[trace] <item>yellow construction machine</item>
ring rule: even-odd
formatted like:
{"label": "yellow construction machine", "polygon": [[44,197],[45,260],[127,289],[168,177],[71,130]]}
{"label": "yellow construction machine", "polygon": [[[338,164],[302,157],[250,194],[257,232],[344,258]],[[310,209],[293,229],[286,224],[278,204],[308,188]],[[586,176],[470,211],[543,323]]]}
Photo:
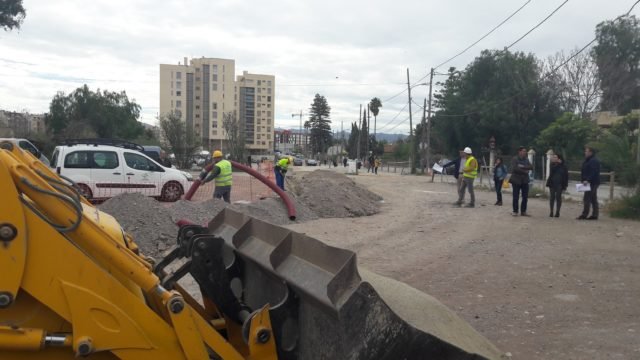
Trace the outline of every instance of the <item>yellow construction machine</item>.
{"label": "yellow construction machine", "polygon": [[[299,359],[497,359],[501,355],[494,346],[437,301],[405,285],[358,269],[354,252],[328,246],[316,240],[229,210],[220,213],[206,226],[184,224],[180,229],[176,244],[165,257],[156,261],[141,254],[133,240],[110,215],[101,212],[81,197],[71,182],[58,176],[36,158],[9,143],[0,144],[0,359],[71,359],[77,357],[96,359],[251,359],[256,360]],[[187,275],[195,279],[200,291],[195,298],[179,284]]]}

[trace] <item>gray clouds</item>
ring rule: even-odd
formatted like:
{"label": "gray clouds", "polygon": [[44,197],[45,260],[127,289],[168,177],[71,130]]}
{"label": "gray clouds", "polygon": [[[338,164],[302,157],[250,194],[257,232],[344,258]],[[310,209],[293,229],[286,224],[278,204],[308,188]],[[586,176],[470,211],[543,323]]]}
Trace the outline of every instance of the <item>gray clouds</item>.
{"label": "gray clouds", "polygon": [[[308,108],[315,92],[326,96],[333,110],[334,130],[357,120],[359,105],[376,96],[384,100],[402,90],[407,66],[411,69],[413,82],[425,75],[430,67],[448,58],[474,41],[523,4],[526,0],[378,1],[268,1],[206,0],[186,1],[91,1],[69,0],[63,2],[24,0],[27,16],[20,32],[0,33],[0,109],[46,112],[50,100],[57,91],[70,92],[85,82],[91,87],[118,91],[123,90],[143,106],[143,121],[154,122],[158,109],[158,64],[176,63],[184,57],[218,57],[236,59],[236,73],[243,71],[276,75],[276,125],[281,126],[297,126],[298,120],[291,118],[291,114]],[[572,0],[552,18],[513,48],[545,57],[561,50],[583,45],[593,38],[596,24],[627,11],[633,1]],[[467,53],[439,70],[444,71],[449,66],[464,67],[484,48],[500,49],[515,40],[551,12],[563,0],[534,0],[509,22]],[[407,102],[404,95],[384,104],[377,121],[379,125],[387,123]],[[420,104],[426,93],[426,86],[414,89],[414,99]],[[408,132],[408,123],[395,130]]]}

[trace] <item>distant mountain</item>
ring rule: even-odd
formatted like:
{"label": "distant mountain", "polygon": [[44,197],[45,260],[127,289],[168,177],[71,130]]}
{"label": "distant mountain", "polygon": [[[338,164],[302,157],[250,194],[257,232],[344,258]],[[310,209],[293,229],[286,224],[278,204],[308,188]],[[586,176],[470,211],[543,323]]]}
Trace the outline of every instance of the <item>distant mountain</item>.
{"label": "distant mountain", "polygon": [[[399,139],[403,139],[407,138],[407,134],[397,134],[381,133],[377,133],[376,136],[377,140],[380,141],[385,140],[390,143],[394,143]],[[273,130],[278,131],[288,130],[296,133],[299,131],[297,128],[293,129],[287,129],[278,127]],[[345,131],[344,138],[347,139],[349,138],[350,132]],[[340,137],[341,135],[340,131],[337,131],[335,134],[336,137]]]}

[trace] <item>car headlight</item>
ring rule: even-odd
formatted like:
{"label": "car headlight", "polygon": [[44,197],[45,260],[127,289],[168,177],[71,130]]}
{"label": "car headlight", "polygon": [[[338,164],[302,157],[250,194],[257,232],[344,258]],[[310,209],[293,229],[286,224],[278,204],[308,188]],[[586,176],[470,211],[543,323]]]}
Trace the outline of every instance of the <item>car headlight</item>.
{"label": "car headlight", "polygon": [[190,173],[182,171],[183,172],[181,172],[184,177],[185,175],[185,178],[189,181],[193,181],[193,177]]}

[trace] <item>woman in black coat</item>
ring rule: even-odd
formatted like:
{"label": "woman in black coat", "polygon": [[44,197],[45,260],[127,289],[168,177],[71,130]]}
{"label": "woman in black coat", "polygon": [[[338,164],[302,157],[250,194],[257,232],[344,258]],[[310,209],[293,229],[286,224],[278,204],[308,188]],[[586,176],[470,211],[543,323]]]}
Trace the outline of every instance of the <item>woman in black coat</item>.
{"label": "woman in black coat", "polygon": [[[568,184],[568,170],[561,155],[552,155],[551,160],[551,166],[550,173],[548,177],[546,185],[550,190],[550,217],[559,217],[562,200],[562,192],[567,190]],[[554,213],[554,202],[556,206],[555,216]]]}

